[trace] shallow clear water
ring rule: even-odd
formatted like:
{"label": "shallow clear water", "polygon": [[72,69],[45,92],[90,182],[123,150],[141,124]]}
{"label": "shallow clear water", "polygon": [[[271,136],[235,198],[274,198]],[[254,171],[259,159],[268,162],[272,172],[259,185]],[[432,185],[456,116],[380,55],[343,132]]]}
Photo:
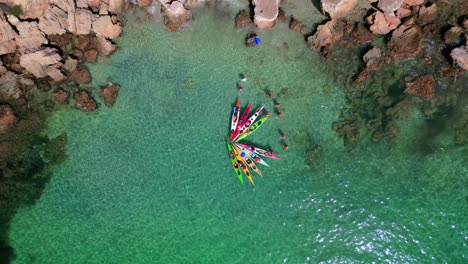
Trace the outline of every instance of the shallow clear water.
{"label": "shallow clear water", "polygon": [[[410,120],[401,122],[402,132],[399,140],[389,143],[364,142],[352,152],[346,152],[341,141],[331,127],[345,103],[343,95],[316,54],[308,50],[303,40],[280,23],[271,31],[260,31],[263,45],[248,49],[242,46],[246,31],[232,29],[232,18],[202,10],[183,33],[168,33],[159,23],[130,24],[119,41],[120,51],[92,67],[95,85],[103,85],[108,77],[123,87],[113,109],[106,109],[103,103],[97,112],[85,114],[69,108],[59,112],[50,120],[48,135],[54,136],[64,132],[68,134],[68,160],[55,169],[53,178],[35,206],[21,210],[13,221],[10,236],[17,255],[16,263],[353,263],[388,262],[407,263],[438,262],[460,263],[467,261],[467,148],[451,146],[449,135],[441,135],[433,141],[436,148],[429,154],[420,152],[414,147],[424,123],[416,111]],[[276,94],[288,90],[279,99],[285,119],[272,118],[248,140],[259,146],[270,146],[283,158],[279,161],[269,160],[270,168],[262,168],[264,177],[255,177],[256,187],[240,184],[232,171],[225,145],[232,105],[235,101],[240,72],[249,77],[241,103],[265,104],[267,110],[273,112],[273,103],[262,90],[269,89]],[[305,151],[316,144],[322,147],[321,161],[314,167],[305,166]],[[290,151],[283,151],[278,129],[286,131]]]}

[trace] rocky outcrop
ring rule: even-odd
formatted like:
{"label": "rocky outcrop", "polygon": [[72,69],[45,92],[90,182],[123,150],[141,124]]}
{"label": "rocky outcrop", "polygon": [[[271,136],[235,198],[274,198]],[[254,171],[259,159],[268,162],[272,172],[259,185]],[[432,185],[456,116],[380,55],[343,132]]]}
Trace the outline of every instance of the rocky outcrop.
{"label": "rocky outcrop", "polygon": [[110,85],[112,86],[108,86],[101,88],[101,90],[99,92],[99,96],[103,98],[104,100],[105,105],[108,107],[112,107],[115,103],[117,99],[118,93],[120,89],[120,86],[118,85]]}
{"label": "rocky outcrop", "polygon": [[394,16],[394,12],[398,10],[400,7],[403,1],[404,0],[379,0],[377,7],[381,10],[382,10],[385,15],[390,16]]}
{"label": "rocky outcrop", "polygon": [[359,74],[356,78],[355,82],[358,83],[362,82],[367,79],[371,71],[379,71],[384,64],[385,63],[390,63],[391,59],[386,55],[384,53],[380,48],[376,47],[375,47],[370,50],[363,56],[363,60],[365,64],[364,68]]}
{"label": "rocky outcrop", "polygon": [[88,69],[83,67],[84,68],[78,68],[73,71],[69,77],[69,81],[73,81],[79,84],[87,84],[91,82],[92,80],[91,74],[90,73]]}
{"label": "rocky outcrop", "polygon": [[380,35],[384,35],[395,29],[401,22],[399,17],[395,16],[388,16],[379,11],[378,11],[368,17],[367,20],[370,25],[370,29],[372,33]]}
{"label": "rocky outcrop", "polygon": [[99,16],[99,17],[92,25],[92,29],[96,34],[99,37],[103,37],[107,38],[112,39],[120,35],[122,30],[121,26],[117,24],[114,24],[111,19],[110,16]]}
{"label": "rocky outcrop", "polygon": [[34,52],[28,53],[21,55],[20,60],[20,65],[35,76],[37,78],[41,78],[45,77],[50,76],[53,80],[58,82],[63,80],[66,77],[61,73],[59,68],[62,67],[61,58],[56,49],[50,48],[43,48]]}
{"label": "rocky outcrop", "polygon": [[0,76],[0,100],[7,100],[16,99],[20,98],[20,97],[22,93],[19,87],[18,83],[18,79],[16,74],[10,71],[7,72]]}
{"label": "rocky outcrop", "polygon": [[330,16],[331,19],[343,18],[353,11],[353,10],[357,3],[357,0],[321,0],[322,11]]}
{"label": "rocky outcrop", "polygon": [[40,30],[37,22],[21,22],[17,27],[19,34],[16,38],[16,42],[18,46],[20,51],[23,52],[29,49],[34,49],[40,47],[42,44],[47,43],[47,39],[45,38],[45,34]]}
{"label": "rocky outcrop", "polygon": [[255,7],[254,8],[254,22],[258,28],[270,28],[274,26],[278,13],[279,0],[253,0],[252,2]]}
{"label": "rocky outcrop", "polygon": [[426,99],[430,99],[434,97],[435,93],[435,89],[436,83],[434,78],[430,75],[426,75],[418,78],[412,82],[406,84],[406,88],[404,92],[408,94]]}
{"label": "rocky outcrop", "polygon": [[84,112],[89,112],[93,111],[97,108],[97,104],[87,91],[77,91],[74,95],[73,99],[74,99],[76,108]]}
{"label": "rocky outcrop", "polygon": [[184,26],[190,19],[191,14],[190,11],[185,8],[182,2],[177,0],[170,2],[165,2],[164,0],[160,0],[162,7],[162,13],[164,17],[164,22],[168,30],[172,32],[176,32],[180,28]]}
{"label": "rocky outcrop", "polygon": [[450,54],[453,61],[463,69],[466,71],[468,71],[468,44],[463,47],[453,49]]}
{"label": "rocky outcrop", "polygon": [[236,15],[235,22],[235,28],[237,29],[241,28],[246,27],[252,24],[252,21],[249,14],[246,10],[242,10]]}
{"label": "rocky outcrop", "polygon": [[100,56],[107,56],[111,55],[116,49],[118,47],[110,42],[110,41],[103,37],[97,37],[92,39],[89,45],[89,49],[94,49],[97,51]]}
{"label": "rocky outcrop", "polygon": [[412,24],[404,24],[393,31],[392,36],[387,46],[393,58],[398,59],[413,58],[419,55],[422,51],[421,44],[422,36],[421,29],[419,26]]}
{"label": "rocky outcrop", "polygon": [[6,105],[0,105],[0,134],[2,134],[8,131],[13,124],[15,123],[16,119],[16,118],[13,111],[10,106]]}
{"label": "rocky outcrop", "polygon": [[68,16],[66,12],[56,6],[53,6],[47,10],[44,15],[39,21],[39,27],[41,31],[48,35],[56,34],[60,35],[65,33],[68,25]]}
{"label": "rocky outcrop", "polygon": [[353,27],[347,21],[339,19],[341,20],[332,20],[323,25],[318,26],[317,31],[313,36],[311,36],[307,39],[308,43],[308,47],[313,50],[319,51],[323,47],[329,46],[341,40],[344,35],[351,33]]}
{"label": "rocky outcrop", "polygon": [[296,17],[291,16],[289,24],[289,29],[294,32],[299,33],[302,35],[304,35],[308,33],[310,29],[301,22],[295,18]]}

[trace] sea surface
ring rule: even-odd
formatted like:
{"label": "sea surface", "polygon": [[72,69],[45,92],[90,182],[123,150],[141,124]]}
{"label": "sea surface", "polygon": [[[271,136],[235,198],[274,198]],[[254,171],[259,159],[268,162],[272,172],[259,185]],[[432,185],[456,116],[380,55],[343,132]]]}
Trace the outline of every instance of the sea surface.
{"label": "sea surface", "polygon": [[[99,87],[111,81],[122,86],[116,105],[109,110],[98,97],[100,109],[91,113],[82,113],[70,107],[59,111],[50,119],[46,133],[51,137],[64,133],[68,134],[67,160],[57,167],[42,196],[34,206],[20,210],[11,225],[10,236],[17,255],[15,263],[252,263],[468,263],[467,146],[453,146],[452,135],[443,133],[432,139],[434,148],[431,152],[419,152],[417,146],[425,121],[416,109],[408,120],[400,121],[401,137],[391,142],[371,142],[364,137],[353,151],[346,151],[341,138],[332,130],[332,123],[339,120],[341,109],[346,106],[343,90],[331,75],[331,71],[315,52],[309,51],[302,37],[290,31],[285,24],[279,23],[271,30],[258,30],[262,45],[245,49],[244,40],[248,30],[234,30],[233,13],[209,9],[197,11],[187,28],[177,33],[170,33],[158,22],[134,23],[131,17],[118,43],[119,49],[114,55],[91,66],[95,96]],[[250,143],[275,150],[282,160],[266,160],[271,167],[261,167],[264,177],[254,176],[255,188],[247,182],[240,184],[231,167],[225,141],[229,129],[232,106],[235,102],[241,73],[248,77],[241,95],[242,107],[252,102],[252,108],[262,104],[273,115],[257,132],[245,139]],[[273,102],[264,91],[271,91],[281,106],[282,120],[275,115]],[[316,148],[319,158],[308,164],[305,152]],[[289,151],[284,151],[280,131],[286,132]],[[346,61],[339,67],[349,67]]]}

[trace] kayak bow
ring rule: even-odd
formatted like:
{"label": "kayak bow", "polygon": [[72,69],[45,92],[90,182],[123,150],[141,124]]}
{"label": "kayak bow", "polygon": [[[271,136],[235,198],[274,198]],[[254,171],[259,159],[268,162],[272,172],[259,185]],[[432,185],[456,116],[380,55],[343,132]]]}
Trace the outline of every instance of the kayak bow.
{"label": "kayak bow", "polygon": [[229,150],[229,155],[232,165],[233,168],[239,180],[242,184],[244,183],[243,180],[242,174],[238,163],[236,158],[236,154],[235,154],[232,146],[230,142],[227,142],[228,152]]}
{"label": "kayak bow", "polygon": [[254,122],[259,116],[262,111],[264,107],[265,106],[261,106],[245,123],[240,129],[237,133],[233,139],[234,141],[246,131]]}

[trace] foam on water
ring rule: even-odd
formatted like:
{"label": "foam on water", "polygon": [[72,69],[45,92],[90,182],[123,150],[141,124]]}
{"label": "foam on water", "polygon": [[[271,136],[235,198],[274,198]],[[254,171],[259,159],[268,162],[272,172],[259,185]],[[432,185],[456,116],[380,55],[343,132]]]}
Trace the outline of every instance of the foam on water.
{"label": "foam on water", "polygon": [[[69,109],[56,113],[49,123],[49,136],[68,133],[68,159],[54,171],[54,176],[36,205],[20,211],[13,222],[10,234],[17,256],[15,263],[295,263],[446,262],[467,262],[467,217],[466,202],[467,170],[466,148],[445,145],[429,154],[420,154],[412,148],[423,122],[415,113],[411,120],[402,122],[402,138],[392,143],[364,143],[351,153],[346,151],[330,125],[339,118],[340,109],[345,106],[343,95],[316,54],[308,50],[302,39],[279,23],[272,31],[260,31],[262,45],[247,50],[243,44],[246,32],[232,30],[232,17],[219,16],[210,11],[202,11],[184,32],[168,34],[160,23],[127,26],[116,54],[92,66],[95,85],[104,85],[108,77],[122,86],[118,101],[111,110],[102,105],[97,112],[86,114]],[[263,90],[268,89],[279,96],[284,119],[272,118],[247,140],[258,145],[272,147],[283,159],[269,162],[271,168],[261,168],[265,177],[255,177],[256,187],[240,185],[231,168],[224,140],[228,132],[231,107],[237,95],[236,84],[242,72],[249,78],[242,95],[242,104],[264,105],[273,113],[273,104]],[[322,147],[321,161],[314,167],[305,166],[305,151],[315,144]],[[290,151],[283,151],[278,129],[285,130]]]}

